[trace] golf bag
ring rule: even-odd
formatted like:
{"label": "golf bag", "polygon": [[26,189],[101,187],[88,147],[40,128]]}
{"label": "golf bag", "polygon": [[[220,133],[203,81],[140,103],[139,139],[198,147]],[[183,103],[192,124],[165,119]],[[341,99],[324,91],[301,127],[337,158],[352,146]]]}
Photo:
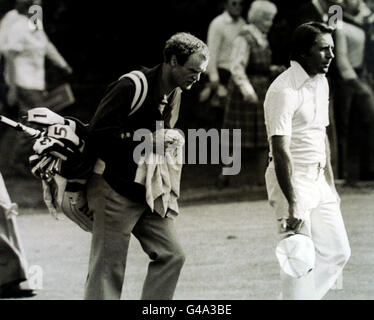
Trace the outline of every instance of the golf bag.
{"label": "golf bag", "polygon": [[[30,162],[33,166],[32,173],[36,176],[42,179],[43,191],[44,200],[51,214],[57,216],[57,211],[60,210],[70,219],[85,231],[92,232],[93,224],[93,214],[88,205],[86,194],[86,185],[88,178],[94,173],[102,174],[104,169],[104,163],[99,159],[88,159],[85,155],[85,142],[88,132],[88,125],[84,124],[79,120],[69,117],[64,118],[52,112],[46,108],[37,108],[29,110],[28,121],[32,123],[47,126],[44,131],[41,137],[36,140],[33,147],[35,153],[30,158]],[[146,97],[148,89],[148,84],[145,75],[139,71],[133,71],[120,77],[118,81],[124,78],[129,78],[135,83],[135,92],[131,106],[129,117],[137,111],[142,105]]]}

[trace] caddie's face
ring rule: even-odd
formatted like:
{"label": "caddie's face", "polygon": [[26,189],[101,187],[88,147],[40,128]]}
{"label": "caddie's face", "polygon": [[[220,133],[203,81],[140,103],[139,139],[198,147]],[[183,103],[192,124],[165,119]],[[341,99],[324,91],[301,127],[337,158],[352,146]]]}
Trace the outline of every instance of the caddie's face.
{"label": "caddie's face", "polygon": [[334,47],[334,43],[331,34],[325,33],[326,34],[321,34],[317,36],[315,43],[312,47],[309,54],[305,56],[305,69],[311,77],[317,74],[326,74],[328,71],[331,62],[334,57],[334,52],[333,54]]}
{"label": "caddie's face", "polygon": [[189,57],[185,64],[181,65],[177,63],[174,64],[173,72],[173,76],[175,84],[183,90],[190,90],[193,84],[200,80],[201,73],[205,72],[208,64],[208,60],[198,52],[189,56]]}

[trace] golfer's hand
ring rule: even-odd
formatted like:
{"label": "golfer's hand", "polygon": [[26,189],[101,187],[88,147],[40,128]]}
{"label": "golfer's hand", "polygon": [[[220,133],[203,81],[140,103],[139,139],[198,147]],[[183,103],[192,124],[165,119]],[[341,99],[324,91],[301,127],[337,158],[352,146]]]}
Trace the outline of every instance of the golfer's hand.
{"label": "golfer's hand", "polygon": [[286,220],[287,224],[287,227],[288,231],[293,231],[297,233],[301,228],[303,224],[303,220],[295,217],[295,210],[296,204],[290,204],[289,207],[289,216]]}
{"label": "golfer's hand", "polygon": [[303,221],[304,220],[293,217],[289,217],[287,220],[287,229],[290,230],[291,230],[297,233],[301,228],[303,224]]}

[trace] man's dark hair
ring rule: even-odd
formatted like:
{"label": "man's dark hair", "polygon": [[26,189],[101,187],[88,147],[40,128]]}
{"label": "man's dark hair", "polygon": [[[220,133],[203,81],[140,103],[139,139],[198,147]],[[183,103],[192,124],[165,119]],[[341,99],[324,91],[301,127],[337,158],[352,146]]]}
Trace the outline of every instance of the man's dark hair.
{"label": "man's dark hair", "polygon": [[291,44],[291,48],[290,59],[298,62],[302,59],[302,55],[306,55],[309,54],[312,47],[315,44],[317,36],[323,34],[333,34],[334,29],[326,24],[318,22],[309,22],[298,26],[295,30],[292,37]]}
{"label": "man's dark hair", "polygon": [[172,55],[175,55],[177,60],[178,64],[184,65],[188,59],[189,56],[197,52],[202,52],[200,53],[208,58],[209,54],[207,46],[204,42],[199,39],[191,34],[182,32],[183,33],[178,33],[172,36],[166,43],[164,50],[163,49],[164,62],[170,62]]}

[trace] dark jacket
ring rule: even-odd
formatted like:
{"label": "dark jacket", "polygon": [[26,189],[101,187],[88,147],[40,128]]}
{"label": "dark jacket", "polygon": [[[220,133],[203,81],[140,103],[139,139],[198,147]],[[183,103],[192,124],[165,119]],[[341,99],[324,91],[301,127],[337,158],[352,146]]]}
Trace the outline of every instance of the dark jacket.
{"label": "dark jacket", "polygon": [[162,114],[159,109],[162,98],[160,95],[160,85],[162,65],[159,65],[151,69],[142,69],[148,81],[148,92],[145,100],[140,108],[130,116],[128,116],[135,91],[135,86],[131,79],[124,78],[109,85],[105,94],[99,105],[97,110],[90,123],[87,146],[91,157],[102,159],[106,165],[103,176],[107,183],[118,193],[134,201],[141,202],[145,201],[145,190],[144,186],[134,182],[137,165],[133,159],[133,152],[135,147],[141,142],[133,140],[132,134],[138,129],[147,129],[154,133],[156,126],[156,121],[164,121],[164,128],[171,128],[171,113],[172,109],[179,110],[181,89],[177,88],[174,93],[170,98]]}

